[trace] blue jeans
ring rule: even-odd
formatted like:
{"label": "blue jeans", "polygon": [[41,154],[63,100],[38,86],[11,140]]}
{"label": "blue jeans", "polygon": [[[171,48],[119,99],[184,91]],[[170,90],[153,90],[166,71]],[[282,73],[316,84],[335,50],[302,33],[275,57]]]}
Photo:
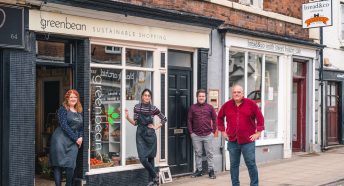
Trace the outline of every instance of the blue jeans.
{"label": "blue jeans", "polygon": [[237,144],[237,142],[232,142],[228,141],[228,146],[227,146],[230,156],[230,171],[232,183],[233,186],[240,186],[239,175],[239,170],[241,153],[243,154],[244,160],[248,170],[250,178],[250,186],[258,186],[258,172],[255,159],[255,142],[253,142],[246,144]]}

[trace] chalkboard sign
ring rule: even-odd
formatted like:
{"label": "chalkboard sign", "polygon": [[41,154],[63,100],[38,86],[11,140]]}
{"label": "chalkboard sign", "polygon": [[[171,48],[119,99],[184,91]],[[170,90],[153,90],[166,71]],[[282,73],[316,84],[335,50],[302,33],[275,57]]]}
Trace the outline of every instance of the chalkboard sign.
{"label": "chalkboard sign", "polygon": [[24,48],[24,9],[20,7],[19,7],[0,5],[0,47],[19,48]]}

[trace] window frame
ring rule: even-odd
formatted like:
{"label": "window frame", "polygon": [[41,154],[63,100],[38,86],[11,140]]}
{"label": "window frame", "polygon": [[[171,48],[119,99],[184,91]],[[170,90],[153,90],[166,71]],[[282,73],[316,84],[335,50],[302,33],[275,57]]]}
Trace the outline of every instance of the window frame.
{"label": "window frame", "polygon": [[[121,64],[108,64],[92,63],[92,59],[90,55],[90,68],[100,68],[117,69],[121,70],[121,113],[125,113],[126,97],[126,80],[125,76],[127,71],[140,71],[151,72],[152,85],[151,89],[154,93],[152,99],[155,106],[160,107],[160,103],[158,103],[160,96],[157,92],[161,89],[160,80],[158,80],[162,74],[165,74],[165,81],[167,80],[166,71],[166,67],[160,67],[161,63],[161,53],[167,53],[165,48],[156,48],[144,45],[136,44],[138,45],[124,44],[117,42],[107,42],[99,41],[95,40],[90,42],[90,46],[95,45],[99,45],[117,47],[121,47],[122,60]],[[141,169],[144,167],[140,164],[133,164],[125,165],[126,157],[126,127],[121,127],[121,136],[120,153],[121,161],[120,166],[91,169],[90,162],[90,148],[88,151],[88,170],[85,175],[92,175],[105,173],[122,171],[129,170]],[[152,67],[146,68],[148,67],[128,66],[126,64],[126,48],[135,49],[149,51],[153,51],[153,61]],[[167,148],[158,150],[155,160],[157,164],[164,164],[167,159]],[[162,132],[167,136],[167,130],[163,131],[159,131],[157,131],[157,146],[159,146],[162,140],[160,137]],[[121,117],[121,125],[127,124],[125,117]],[[161,151],[165,151],[165,159],[160,159]],[[89,135],[89,148],[91,145],[90,132]],[[155,117],[154,120],[156,123],[159,119]],[[167,100],[160,100],[165,102],[165,105],[167,105]],[[91,118],[89,118],[90,125],[91,127]],[[165,55],[165,60],[167,60],[167,55]],[[91,96],[89,99],[91,106]],[[165,138],[165,144],[167,141]],[[90,53],[91,56],[91,50]]]}
{"label": "window frame", "polygon": [[[282,79],[281,77],[282,71],[281,58],[282,58],[281,54],[262,51],[252,50],[244,48],[236,47],[226,47],[226,59],[230,59],[230,51],[240,52],[244,53],[244,67],[245,65],[244,72],[244,97],[247,98],[248,94],[247,90],[248,90],[248,61],[249,53],[252,53],[256,55],[262,55],[262,74],[261,83],[262,89],[260,94],[261,100],[261,111],[264,117],[265,113],[265,83],[266,59],[266,55],[277,56],[278,58],[278,95],[278,107],[277,120],[278,120],[276,128],[277,135],[276,138],[268,139],[264,138],[265,131],[262,132],[260,139],[255,142],[257,146],[277,144],[284,144],[282,133],[282,123],[280,122],[282,118],[281,113],[281,106],[282,102],[281,97],[281,83]],[[225,95],[226,97],[230,97],[229,86],[229,62],[230,61],[226,60],[225,67],[225,80],[226,84]]]}

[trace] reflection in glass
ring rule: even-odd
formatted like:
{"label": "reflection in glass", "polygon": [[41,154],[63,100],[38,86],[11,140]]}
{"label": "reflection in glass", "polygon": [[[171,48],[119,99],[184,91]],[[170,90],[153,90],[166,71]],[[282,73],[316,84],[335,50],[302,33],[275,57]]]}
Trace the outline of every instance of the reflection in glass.
{"label": "reflection in glass", "polygon": [[266,55],[265,60],[265,104],[264,109],[265,125],[265,129],[264,134],[266,139],[277,138],[278,115],[278,88],[279,76],[278,57],[276,56],[272,56]]}
{"label": "reflection in glass", "polygon": [[229,97],[230,99],[232,97],[231,93],[232,93],[231,87],[234,85],[239,85],[243,87],[244,89],[245,75],[245,54],[244,52],[230,51],[229,52]]}
{"label": "reflection in glass", "polygon": [[37,54],[36,54],[38,59],[55,61],[56,62],[64,62],[65,60],[65,43],[61,42],[42,41],[37,41]]}
{"label": "reflection in glass", "polygon": [[304,74],[304,64],[300,62],[293,62],[293,75],[296,76],[303,76]]}
{"label": "reflection in glass", "polygon": [[[260,108],[261,108],[261,93],[262,85],[261,87],[262,79],[262,56],[261,54],[249,53],[248,58],[247,73],[247,93],[248,97],[257,103]],[[254,97],[251,96],[254,95]]]}
{"label": "reflection in glass", "polygon": [[121,70],[101,68],[91,68],[91,83],[90,87],[91,107],[90,118],[91,122],[90,135],[90,163],[91,169],[113,166],[117,166],[121,165],[120,158],[120,154],[121,150],[120,146],[121,142],[121,95]]}
{"label": "reflection in glass", "polygon": [[126,65],[131,66],[136,66],[141,67],[152,68],[153,66],[153,53],[152,51],[148,51],[135,49],[131,49],[127,48],[126,51]]}
{"label": "reflection in glass", "polygon": [[[151,90],[152,86],[152,72],[140,71],[133,71],[128,70],[126,73],[126,104],[125,108],[129,111],[129,115],[132,119],[134,116],[133,110],[135,105],[141,102],[141,94],[143,90],[147,88]],[[125,125],[126,129],[126,133],[125,137],[126,141],[126,165],[132,164],[136,164],[140,163],[136,147],[136,133],[137,127],[132,125],[127,121]]]}
{"label": "reflection in glass", "polygon": [[108,46],[92,44],[91,47],[91,61],[92,63],[111,64],[116,64],[120,65],[122,60],[122,48],[120,47],[112,46]]}

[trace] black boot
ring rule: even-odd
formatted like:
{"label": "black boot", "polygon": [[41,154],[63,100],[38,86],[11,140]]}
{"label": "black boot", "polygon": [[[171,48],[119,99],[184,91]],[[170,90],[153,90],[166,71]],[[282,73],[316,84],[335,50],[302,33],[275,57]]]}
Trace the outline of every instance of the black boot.
{"label": "black boot", "polygon": [[160,185],[160,178],[159,173],[160,172],[156,173],[156,176],[153,181],[154,181],[155,185],[158,186]]}
{"label": "black boot", "polygon": [[196,177],[201,177],[203,174],[201,170],[200,172],[197,168],[196,171],[193,173],[191,177],[195,178]]}
{"label": "black boot", "polygon": [[216,179],[216,177],[213,169],[209,171],[209,178],[212,179]]}

